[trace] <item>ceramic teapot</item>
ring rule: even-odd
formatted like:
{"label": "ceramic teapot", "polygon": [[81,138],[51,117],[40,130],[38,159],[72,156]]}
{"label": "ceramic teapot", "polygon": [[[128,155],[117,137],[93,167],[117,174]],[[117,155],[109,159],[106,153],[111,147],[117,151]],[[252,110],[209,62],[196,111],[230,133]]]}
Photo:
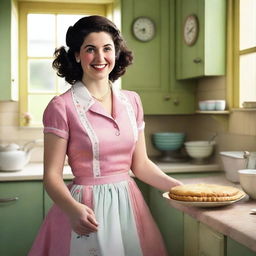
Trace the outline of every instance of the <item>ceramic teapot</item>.
{"label": "ceramic teapot", "polygon": [[29,160],[30,160],[31,152],[35,145],[41,142],[41,140],[35,140],[27,143],[22,147],[14,143],[9,144],[5,146],[1,145],[0,146],[0,171],[18,171],[23,169],[26,164],[28,164]]}

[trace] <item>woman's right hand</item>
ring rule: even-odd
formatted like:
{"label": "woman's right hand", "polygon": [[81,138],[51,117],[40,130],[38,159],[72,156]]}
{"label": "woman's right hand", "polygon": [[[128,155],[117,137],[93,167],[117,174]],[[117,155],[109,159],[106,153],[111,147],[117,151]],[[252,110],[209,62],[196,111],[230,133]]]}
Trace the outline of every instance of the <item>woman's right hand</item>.
{"label": "woman's right hand", "polygon": [[79,203],[79,205],[75,212],[69,215],[70,220],[72,228],[78,235],[87,235],[91,233],[99,231],[98,230],[98,223],[96,220],[95,214],[94,213],[92,209],[87,206],[83,204]]}

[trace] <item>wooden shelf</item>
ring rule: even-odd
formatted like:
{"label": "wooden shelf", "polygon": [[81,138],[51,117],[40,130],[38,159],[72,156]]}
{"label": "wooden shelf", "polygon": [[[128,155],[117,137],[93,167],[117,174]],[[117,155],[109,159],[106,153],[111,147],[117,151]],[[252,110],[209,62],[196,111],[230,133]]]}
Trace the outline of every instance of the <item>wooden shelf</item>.
{"label": "wooden shelf", "polygon": [[203,111],[197,110],[196,113],[199,114],[223,114],[221,115],[226,114],[230,114],[230,111],[226,110],[222,111]]}

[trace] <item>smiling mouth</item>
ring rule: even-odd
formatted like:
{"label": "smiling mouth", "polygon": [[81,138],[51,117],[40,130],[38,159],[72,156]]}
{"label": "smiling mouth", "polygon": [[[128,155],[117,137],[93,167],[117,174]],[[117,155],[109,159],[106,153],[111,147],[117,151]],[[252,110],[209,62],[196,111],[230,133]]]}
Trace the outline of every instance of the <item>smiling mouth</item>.
{"label": "smiling mouth", "polygon": [[96,65],[90,65],[95,69],[100,70],[105,68],[107,65],[108,64],[98,64]]}

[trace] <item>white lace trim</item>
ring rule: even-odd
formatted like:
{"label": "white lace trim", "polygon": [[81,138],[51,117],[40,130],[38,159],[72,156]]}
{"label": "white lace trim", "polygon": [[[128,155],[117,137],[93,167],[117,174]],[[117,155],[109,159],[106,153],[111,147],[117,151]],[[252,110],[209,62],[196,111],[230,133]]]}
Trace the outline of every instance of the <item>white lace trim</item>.
{"label": "white lace trim", "polygon": [[119,96],[122,102],[125,104],[128,115],[128,117],[129,117],[133,132],[135,141],[135,143],[138,139],[138,131],[136,119],[135,113],[133,107],[130,102],[126,96],[126,95],[119,91]]}
{"label": "white lace trim", "polygon": [[100,171],[99,150],[99,142],[98,138],[91,125],[86,115],[86,113],[88,106],[83,106],[76,95],[74,88],[72,86],[72,91],[71,89],[74,104],[75,106],[80,120],[90,139],[92,145],[93,161],[93,173],[94,177],[99,177],[101,173]]}
{"label": "white lace trim", "polygon": [[138,128],[139,132],[140,131],[145,129],[145,122],[143,120],[143,122]]}
{"label": "white lace trim", "polygon": [[46,127],[48,126],[44,127],[44,130],[53,130],[58,131],[64,134],[68,135],[68,132],[67,131],[52,127]]}

